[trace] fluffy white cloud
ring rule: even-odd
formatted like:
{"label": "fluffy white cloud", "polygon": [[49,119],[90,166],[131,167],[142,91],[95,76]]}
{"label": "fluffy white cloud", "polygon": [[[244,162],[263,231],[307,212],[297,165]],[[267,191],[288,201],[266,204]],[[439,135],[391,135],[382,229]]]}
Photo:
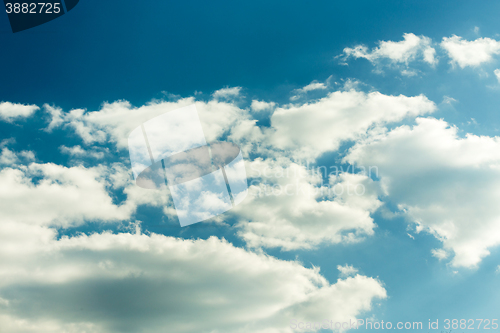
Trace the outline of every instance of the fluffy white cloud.
{"label": "fluffy white cloud", "polygon": [[275,102],[269,102],[254,100],[252,100],[251,107],[252,110],[258,112],[268,111],[272,111],[274,108],[276,104]]}
{"label": "fluffy white cloud", "polygon": [[[417,230],[425,230],[433,234],[443,242],[444,250],[455,252],[451,263],[455,266],[473,267],[489,254],[488,249],[500,244],[500,162],[500,138],[467,134],[463,139],[458,136],[456,127],[452,127],[444,121],[431,118],[418,118],[415,127],[402,126],[389,132],[383,132],[355,145],[345,159],[351,163],[378,166],[381,183],[390,201],[394,202],[409,219],[418,225]],[[443,257],[443,252],[434,252],[434,256]]]}
{"label": "fluffy white cloud", "polygon": [[500,42],[489,38],[479,38],[472,41],[468,41],[459,36],[454,35],[451,37],[444,37],[440,45],[447,53],[451,60],[452,65],[458,64],[462,69],[468,66],[472,67],[476,67],[484,63],[489,62],[493,59],[493,55],[496,55],[500,53]]}
{"label": "fluffy white cloud", "polygon": [[[423,95],[413,97],[384,95],[378,92],[365,93],[352,89],[348,91],[335,91],[314,102],[291,104],[276,108],[271,118],[271,127],[263,130],[256,125],[257,120],[252,118],[249,110],[241,109],[233,103],[214,100],[206,102],[196,101],[192,98],[181,99],[175,102],[154,101],[141,107],[132,107],[129,102],[121,101],[103,105],[102,110],[89,112],[82,109],[76,109],[66,113],[59,112],[57,108],[46,108],[53,116],[50,127],[67,126],[73,128],[86,144],[112,142],[120,149],[126,149],[128,144],[127,138],[131,131],[146,121],[159,115],[195,103],[207,142],[212,142],[229,132],[229,139],[239,144],[245,154],[250,150],[263,154],[288,154],[284,150],[300,158],[315,158],[325,152],[336,150],[343,141],[355,140],[364,135],[370,127],[400,121],[407,117],[422,115],[433,112],[437,107]],[[259,110],[269,107],[276,107],[274,102],[267,103],[254,101],[250,109]]]}
{"label": "fluffy white cloud", "polygon": [[69,226],[82,223],[86,220],[95,220],[116,221],[128,218],[134,207],[127,205],[118,206],[114,205],[103,180],[103,170],[99,167],[89,169],[79,166],[69,168],[50,163],[46,164],[33,163],[28,166],[21,165],[15,168],[10,167],[0,170],[0,220],[5,221],[16,221],[33,224]]}
{"label": "fluffy white cloud", "polygon": [[[100,165],[95,167],[87,168],[81,165],[67,167],[50,163],[44,164],[32,163],[28,165],[19,164],[11,165],[0,170],[0,221],[16,221],[36,225],[59,226],[64,228],[80,225],[88,221],[117,222],[129,219],[139,205],[145,205],[163,207],[164,213],[170,217],[174,214],[171,199],[167,190],[159,191],[140,188],[131,180],[131,172],[129,168],[120,163],[115,163],[109,166]],[[126,198],[123,202],[115,203],[110,191],[121,189]]]}
{"label": "fluffy white cloud", "polygon": [[0,157],[0,165],[10,165],[15,164],[18,160],[18,158],[16,154],[12,151],[5,147],[1,150]]}
{"label": "fluffy white cloud", "polygon": [[[378,47],[374,48],[370,51],[365,45],[358,45],[353,48],[345,48],[343,54],[343,59],[346,60],[350,57],[359,58],[364,58],[378,66],[383,65],[384,61],[388,61],[390,65],[403,65],[406,69],[409,63],[416,60],[422,60],[431,65],[435,65],[438,61],[435,56],[436,52],[432,46],[432,42],[430,38],[423,36],[417,36],[412,33],[407,33],[403,35],[403,40],[398,42],[390,41],[380,41]],[[405,73],[408,73],[407,69]]]}
{"label": "fluffy white cloud", "polygon": [[128,145],[128,136],[132,130],[148,120],[164,113],[196,103],[198,113],[204,132],[207,141],[214,141],[239,120],[244,111],[233,104],[214,100],[207,102],[197,102],[192,98],[186,98],[173,102],[155,101],[140,107],[133,107],[128,101],[119,101],[112,103],[105,103],[99,111],[88,111],[81,109],[75,109],[65,113],[59,112],[57,108],[46,108],[53,117],[48,129],[52,130],[58,126],[67,126],[72,128],[83,140],[86,144],[112,142],[116,144],[119,149],[126,149]]}
{"label": "fluffy white cloud", "polygon": [[[209,142],[225,133],[229,133],[229,139],[239,144],[247,157],[249,152],[269,158],[264,162],[259,159],[251,163],[251,167],[287,170],[303,173],[305,168],[283,156],[298,158],[313,159],[326,152],[335,151],[342,142],[365,137],[368,129],[403,120],[404,118],[433,112],[437,106],[424,96],[388,96],[377,92],[365,93],[352,89],[348,91],[336,91],[317,101],[303,104],[292,104],[276,108],[271,118],[271,127],[263,130],[256,125],[256,120],[251,118],[249,110],[243,110],[231,103],[222,103],[217,101],[197,102],[190,98],[172,102],[154,102],[139,108],[131,107],[129,103],[123,101],[105,105],[98,111],[73,110],[63,116],[65,125],[74,128],[87,143],[105,140],[116,142],[119,148],[126,148],[128,133],[142,122],[155,116],[186,105],[196,103],[204,131]],[[263,183],[253,183],[248,201],[237,211],[240,224],[240,236],[252,247],[280,247],[284,249],[312,248],[324,242],[331,243],[359,241],[366,235],[371,235],[375,226],[370,216],[380,205],[376,187],[368,177],[359,175],[344,175],[332,178],[329,187],[346,188],[346,193],[322,198],[321,192],[328,188],[322,185],[318,176],[278,177],[269,179],[258,176]],[[152,195],[137,195],[144,190],[131,185],[125,189],[129,201],[137,205],[152,199]],[[275,185],[296,193],[291,196],[284,193],[268,197],[262,194],[269,190],[268,185]],[[347,188],[359,186],[367,191],[361,195],[347,195]],[[175,211],[169,204],[165,211],[166,215],[175,215]]]}
{"label": "fluffy white cloud", "polygon": [[366,134],[367,130],[373,126],[383,125],[388,123],[401,121],[406,117],[413,117],[433,112],[436,108],[435,104],[422,95],[409,97],[403,95],[395,96],[385,95],[378,92],[365,93],[352,89],[348,91],[335,91],[315,102],[300,104],[292,104],[277,108],[271,118],[271,128],[268,132],[268,137],[267,141],[272,147],[292,152],[293,156],[297,158],[315,158],[325,152],[337,150],[341,143],[345,141],[358,139]]}
{"label": "fluffy white cloud", "polygon": [[370,311],[373,299],[386,297],[386,291],[378,280],[358,275],[330,284],[319,272],[319,268],[307,269],[297,262],[284,261],[238,248],[223,240],[213,237],[206,240],[186,240],[154,234],[114,234],[106,233],[56,239],[57,233],[50,228],[3,222],[0,226],[0,307],[2,327],[10,332],[36,332],[67,332],[156,332],[161,331],[184,332],[290,332],[289,323],[293,318],[313,321],[328,318],[335,320],[352,320],[365,311]]}
{"label": "fluffy white cloud", "polygon": [[31,151],[27,151],[15,152],[0,144],[0,148],[3,146],[3,147],[0,153],[0,166],[10,166],[15,165],[20,162],[21,162],[21,160],[25,162],[30,162],[35,160],[35,156],[33,152]]}
{"label": "fluffy white cloud", "polygon": [[[246,241],[247,245],[254,248],[262,247],[271,248],[279,247],[284,250],[310,249],[322,243],[356,242],[368,235],[372,235],[375,225],[370,215],[382,204],[377,198],[377,186],[367,176],[356,174],[347,174],[331,175],[329,186],[323,186],[318,170],[311,171],[302,166],[287,160],[274,161],[257,159],[249,164],[249,177],[253,180],[246,200],[233,210],[239,221],[239,236]],[[337,173],[331,169],[328,173]]]}
{"label": "fluffy white cloud", "polygon": [[1,119],[7,122],[12,122],[18,119],[25,118],[30,116],[40,108],[35,105],[29,105],[17,104],[9,102],[0,102],[0,119]]}

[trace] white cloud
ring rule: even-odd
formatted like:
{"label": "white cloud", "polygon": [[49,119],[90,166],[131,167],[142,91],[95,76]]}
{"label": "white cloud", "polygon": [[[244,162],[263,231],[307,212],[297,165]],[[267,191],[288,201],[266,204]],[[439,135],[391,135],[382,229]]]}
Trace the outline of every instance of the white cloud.
{"label": "white cloud", "polygon": [[254,100],[252,100],[251,107],[252,110],[258,112],[268,111],[272,111],[275,108],[276,104],[275,102],[269,102]]}
{"label": "white cloud", "polygon": [[300,89],[297,91],[306,92],[317,90],[323,90],[327,89],[327,86],[323,83],[314,81]]}
{"label": "white cloud", "polygon": [[50,122],[45,131],[50,132],[55,128],[59,127],[64,121],[64,117],[63,110],[60,108],[46,104],[43,106],[45,111],[49,114],[50,118]]}
{"label": "white cloud", "polygon": [[473,267],[490,253],[488,249],[500,244],[500,171],[500,138],[467,134],[464,139],[458,136],[456,127],[451,127],[444,121],[431,118],[418,118],[415,127],[402,126],[389,132],[384,132],[355,145],[345,159],[351,163],[378,166],[382,186],[391,201],[415,223],[422,229],[431,233],[443,242],[444,250],[454,252],[453,266]]}
{"label": "white cloud", "polygon": [[106,102],[99,111],[88,111],[81,109],[75,109],[66,113],[49,111],[54,117],[51,122],[52,126],[51,130],[62,125],[71,127],[83,140],[86,144],[111,142],[116,144],[119,149],[128,149],[128,136],[131,131],[146,121],[164,113],[195,103],[207,142],[215,140],[237,122],[245,111],[230,103],[213,100],[208,102],[197,102],[192,98],[186,98],[174,102],[154,101],[138,108],[134,107],[127,101],[118,101],[110,104]]}
{"label": "white cloud", "polygon": [[445,49],[448,55],[451,59],[450,63],[453,65],[458,64],[462,69],[468,66],[473,67],[477,67],[484,63],[492,61],[494,55],[500,54],[500,42],[489,38],[481,38],[471,41],[464,40],[459,36],[454,35],[451,37],[444,37],[440,45],[444,49]]}
{"label": "white cloud", "polygon": [[354,275],[358,273],[358,269],[354,268],[354,267],[347,264],[343,265],[345,266],[338,265],[337,268],[340,272],[340,276],[344,278],[347,277]]}
{"label": "white cloud", "polygon": [[328,88],[326,84],[325,86],[325,83],[314,81],[311,82],[311,83],[299,89],[295,89],[294,92],[299,94],[303,94],[307,93],[311,91],[320,90],[324,90]]}
{"label": "white cloud", "polygon": [[290,98],[291,101],[295,101],[299,99],[302,96],[308,93],[309,92],[319,90],[325,90],[329,87],[324,83],[320,82],[316,81],[313,81],[309,84],[301,88],[297,89],[296,89],[292,92],[296,94]]}
{"label": "white cloud", "polygon": [[8,145],[10,140],[5,141],[1,142],[6,144],[0,144],[0,147],[3,147],[0,153],[0,165],[5,166],[10,166],[15,165],[20,162],[21,159],[26,162],[30,162],[35,160],[35,154],[31,151],[22,151],[17,153],[9,149],[5,146]]}
{"label": "white cloud", "polygon": [[[145,205],[163,207],[166,215],[170,216],[174,214],[171,200],[168,191],[154,191],[138,187],[131,179],[131,170],[120,163],[115,163],[109,166],[100,165],[95,167],[87,168],[81,165],[70,167],[66,167],[50,163],[44,164],[32,163],[28,165],[17,164],[0,170],[0,220],[7,221],[17,221],[29,224],[66,227],[76,226],[89,221],[112,222],[116,223],[129,219],[139,205]],[[110,193],[111,189],[121,189],[126,196],[125,200],[119,203],[114,203]]]}
{"label": "white cloud", "polygon": [[500,69],[495,69],[494,72],[495,75],[499,83],[500,83]]}
{"label": "white cloud", "polygon": [[102,180],[104,171],[99,167],[89,169],[79,166],[69,168],[54,164],[41,164],[33,163],[28,166],[22,165],[16,168],[5,168],[0,171],[0,219],[4,221],[16,221],[40,225],[59,225],[65,227],[82,223],[86,220],[93,220],[116,221],[127,219],[135,207],[128,203],[121,206],[114,205],[106,189],[105,184]]}
{"label": "white cloud", "polygon": [[17,154],[22,157],[25,161],[30,162],[34,161],[36,159],[33,151],[22,151]]}
{"label": "white cloud", "polygon": [[302,166],[287,160],[274,161],[258,159],[246,166],[252,181],[246,201],[232,210],[240,221],[238,234],[251,248],[280,248],[287,251],[297,249],[311,249],[322,243],[356,242],[373,233],[375,226],[370,216],[382,203],[377,199],[378,189],[372,180],[363,175],[342,173],[337,177],[332,175],[329,186],[321,186],[321,177]]}
{"label": "white cloud", "polygon": [[1,119],[7,122],[12,122],[19,119],[26,118],[30,116],[40,108],[35,105],[31,105],[17,104],[9,102],[0,102],[0,119]]}
{"label": "white cloud", "polygon": [[242,87],[230,87],[232,88],[226,87],[228,88],[223,88],[215,91],[212,95],[215,99],[226,99],[238,97],[240,94]]}
{"label": "white cloud", "polygon": [[37,332],[59,332],[65,330],[69,332],[156,332],[160,331],[185,332],[273,332],[292,333],[288,323],[294,318],[309,320],[353,320],[365,311],[369,311],[374,299],[386,298],[386,291],[378,280],[360,275],[339,280],[331,285],[319,272],[319,268],[307,269],[297,262],[279,260],[266,255],[249,252],[215,237],[204,240],[186,240],[159,235],[121,234],[104,233],[56,239],[56,231],[46,228],[21,224],[1,223],[0,228],[0,284],[2,327],[9,328],[9,332],[34,332],[33,327],[40,325]]}
{"label": "white cloud", "polygon": [[10,165],[14,164],[18,162],[18,158],[16,154],[12,151],[5,147],[6,148],[3,148],[0,154],[0,165]]}
{"label": "white cloud", "polygon": [[[365,136],[368,129],[403,120],[404,118],[433,112],[437,106],[424,96],[409,97],[405,96],[388,96],[377,92],[365,93],[352,89],[348,91],[336,91],[315,102],[277,107],[271,118],[271,127],[266,129],[259,128],[248,110],[243,110],[232,104],[215,101],[197,102],[190,98],[173,102],[154,102],[138,108],[131,107],[129,103],[123,101],[105,105],[98,111],[71,110],[65,117],[65,123],[75,129],[87,143],[104,140],[116,142],[119,148],[126,148],[128,133],[142,122],[155,116],[186,105],[196,103],[204,131],[209,142],[226,132],[230,134],[228,138],[238,144],[247,156],[249,152],[270,158],[251,162],[251,166],[303,172],[305,168],[285,157],[313,159],[326,152],[335,151],[343,141],[356,140]],[[265,183],[252,185],[249,199],[240,209],[234,209],[240,222],[240,234],[250,247],[279,247],[283,249],[312,248],[322,243],[352,242],[361,240],[367,235],[371,235],[375,226],[370,216],[381,204],[377,197],[377,187],[368,177],[359,175],[344,175],[331,179],[331,186],[344,187],[361,186],[367,190],[363,195],[339,195],[320,200],[318,192],[326,190],[318,177],[303,177],[260,179],[298,192],[292,197],[284,193],[270,198],[258,194],[268,190]],[[142,190],[130,184],[126,189],[127,199],[133,207],[154,199],[156,204],[163,202],[152,195],[145,195]],[[164,211],[168,216],[176,214],[170,204]]]}
{"label": "white cloud", "polygon": [[[258,127],[248,110],[241,109],[233,103],[216,101],[202,102],[189,98],[182,99],[175,102],[155,101],[137,108],[124,100],[104,105],[100,110],[89,112],[82,109],[76,109],[62,115],[56,111],[55,123],[73,128],[86,144],[112,142],[120,149],[125,149],[129,146],[127,139],[130,132],[144,122],[156,116],[195,103],[207,142],[213,142],[225,133],[229,133],[229,138],[239,144],[245,153],[253,149],[262,154],[267,154],[272,150],[274,155],[280,150],[287,150],[299,158],[315,158],[325,152],[336,150],[343,141],[355,140],[364,135],[369,128],[403,120],[406,117],[416,116],[432,112],[436,109],[435,104],[422,95],[413,97],[384,95],[378,92],[365,93],[352,89],[348,91],[336,91],[314,102],[305,102],[301,104],[291,104],[276,108],[271,118],[271,128],[263,129]],[[255,108],[264,107],[263,102],[252,103]],[[275,106],[273,102],[269,102],[267,106]],[[63,117],[63,122],[59,121],[59,116]]]}
{"label": "white cloud", "polygon": [[[350,57],[367,59],[375,65],[379,66],[384,65],[384,61],[388,61],[390,65],[403,65],[406,69],[411,61],[421,60],[431,65],[434,65],[438,63],[435,50],[432,46],[432,41],[430,38],[423,36],[417,36],[412,33],[407,33],[403,35],[403,40],[398,42],[390,41],[380,41],[379,46],[369,51],[367,47],[363,45],[358,45],[353,48],[345,48],[343,54],[344,55],[343,59],[346,60]],[[405,71],[409,73],[407,69]]]}
{"label": "white cloud", "polygon": [[338,91],[330,93],[325,97],[315,102],[296,105],[293,104],[276,108],[271,118],[271,128],[268,133],[268,142],[275,148],[291,151],[296,158],[315,158],[325,152],[337,150],[341,143],[345,141],[358,139],[365,135],[366,131],[373,126],[383,125],[388,123],[401,121],[406,117],[412,117],[433,112],[436,108],[435,104],[422,95],[413,97],[408,97],[403,95],[395,96],[385,95],[378,92],[364,93],[353,89],[348,91]]}

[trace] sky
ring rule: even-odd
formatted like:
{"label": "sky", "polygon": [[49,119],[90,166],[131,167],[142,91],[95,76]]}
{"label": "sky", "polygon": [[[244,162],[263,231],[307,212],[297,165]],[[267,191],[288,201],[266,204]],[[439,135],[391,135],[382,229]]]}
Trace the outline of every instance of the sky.
{"label": "sky", "polygon": [[[462,327],[451,327],[451,319],[464,320],[482,332],[485,320],[498,322],[500,279],[500,117],[500,28],[497,2],[440,1],[350,1],[282,2],[248,1],[233,3],[219,1],[147,2],[82,0],[70,12],[48,23],[13,34],[6,14],[0,16],[0,332],[223,332],[291,333],[339,331],[306,324],[310,323],[366,321],[390,323],[423,322],[422,331],[469,331]],[[241,149],[249,185],[247,197],[233,209],[200,223],[181,227],[170,189],[148,190],[135,184],[129,152],[129,133],[152,118],[195,104],[206,142],[231,141]],[[437,329],[428,329],[429,320],[439,324]],[[368,330],[364,325],[348,331]]]}

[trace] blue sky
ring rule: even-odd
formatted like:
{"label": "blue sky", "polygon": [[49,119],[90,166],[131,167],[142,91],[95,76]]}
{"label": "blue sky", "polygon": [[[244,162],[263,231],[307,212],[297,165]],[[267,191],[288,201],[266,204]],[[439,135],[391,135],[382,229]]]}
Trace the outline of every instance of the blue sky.
{"label": "blue sky", "polygon": [[[266,2],[176,2],[148,3],[83,0],[70,13],[36,28],[12,34],[6,15],[0,15],[0,161],[1,234],[0,257],[5,259],[0,287],[0,318],[11,332],[85,332],[163,331],[192,332],[291,332],[287,323],[294,316],[301,320],[367,318],[395,322],[439,320],[450,319],[496,319],[498,315],[500,240],[498,200],[500,71],[499,2],[434,1]],[[294,198],[256,196],[258,185],[240,207],[206,223],[180,228],[169,193],[143,193],[134,185],[126,141],[129,131],[153,116],[196,102],[208,141],[229,140],[243,148],[248,178],[284,185],[295,179],[259,178],[252,171],[268,168],[302,170],[306,159],[314,166],[377,166],[379,174],[371,178],[359,174],[333,179],[299,178],[305,187],[316,188],[322,183],[361,184],[368,190],[360,197]],[[190,276],[200,267],[199,277],[185,284],[169,272]],[[40,273],[36,278],[15,273],[23,270]],[[358,269],[344,275],[338,265]],[[337,299],[341,305],[326,302],[320,295]],[[221,263],[226,261],[240,267],[235,271]],[[245,278],[256,273],[254,285]],[[100,313],[90,310],[98,302]],[[137,300],[138,306],[124,305]]]}

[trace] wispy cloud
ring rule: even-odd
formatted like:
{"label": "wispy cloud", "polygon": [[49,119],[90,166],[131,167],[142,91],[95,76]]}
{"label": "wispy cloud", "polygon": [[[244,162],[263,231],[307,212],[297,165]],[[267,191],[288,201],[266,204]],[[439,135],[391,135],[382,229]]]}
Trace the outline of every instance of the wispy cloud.
{"label": "wispy cloud", "polygon": [[380,41],[379,46],[370,50],[364,45],[358,45],[352,48],[345,48],[341,57],[345,62],[350,58],[362,58],[366,59],[378,67],[391,66],[399,68],[402,74],[413,75],[414,71],[409,69],[409,63],[416,61],[422,61],[433,66],[437,64],[436,51],[432,46],[432,40],[425,36],[417,36],[412,33],[407,33],[403,35],[403,40],[398,42],[390,41]]}

